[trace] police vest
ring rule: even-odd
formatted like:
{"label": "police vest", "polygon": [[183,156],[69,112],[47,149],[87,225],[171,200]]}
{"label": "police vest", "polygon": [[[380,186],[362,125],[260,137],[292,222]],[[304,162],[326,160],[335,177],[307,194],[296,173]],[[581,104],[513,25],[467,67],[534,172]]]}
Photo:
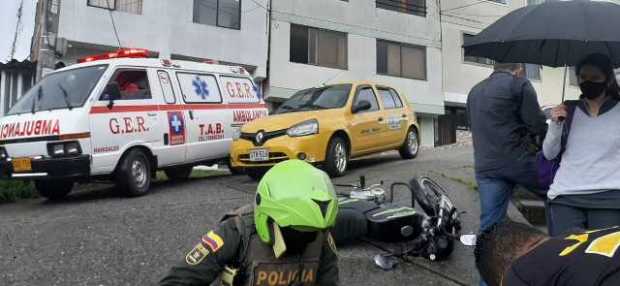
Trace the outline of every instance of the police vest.
{"label": "police vest", "polygon": [[303,285],[305,286],[316,285],[317,281],[317,273],[319,266],[323,245],[326,239],[326,232],[319,232],[315,240],[307,245],[305,250],[302,254],[296,255],[289,255],[285,253],[282,257],[278,258],[275,257],[272,245],[266,244],[262,242],[257,234],[253,218],[253,213],[252,208],[245,207],[236,211],[231,215],[227,215],[224,219],[234,219],[237,228],[241,236],[241,242],[238,263],[234,266],[239,268],[239,273],[235,280],[234,285],[261,286],[272,286]]}

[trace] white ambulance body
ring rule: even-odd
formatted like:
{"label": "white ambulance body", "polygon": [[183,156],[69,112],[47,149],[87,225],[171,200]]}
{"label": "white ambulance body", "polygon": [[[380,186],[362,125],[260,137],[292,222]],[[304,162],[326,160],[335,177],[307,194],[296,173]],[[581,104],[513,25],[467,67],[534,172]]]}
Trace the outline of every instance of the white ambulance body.
{"label": "white ambulance body", "polygon": [[247,72],[243,68],[192,62],[141,58],[126,58],[104,59],[91,58],[84,62],[49,74],[29,91],[0,121],[0,176],[5,179],[33,180],[40,194],[51,199],[63,198],[77,182],[93,179],[112,179],[127,195],[140,195],[146,193],[156,170],[164,170],[170,179],[186,179],[194,166],[227,160],[231,143],[241,124],[267,115],[267,110]]}

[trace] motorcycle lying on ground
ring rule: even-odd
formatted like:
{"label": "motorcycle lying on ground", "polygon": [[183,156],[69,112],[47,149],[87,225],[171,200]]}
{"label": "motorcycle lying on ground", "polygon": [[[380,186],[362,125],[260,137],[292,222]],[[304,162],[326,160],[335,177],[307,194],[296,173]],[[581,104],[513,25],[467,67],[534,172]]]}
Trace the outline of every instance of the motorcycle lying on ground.
{"label": "motorcycle lying on ground", "polygon": [[[368,243],[384,251],[373,258],[375,264],[384,270],[390,270],[395,268],[399,261],[409,261],[413,257],[423,257],[432,261],[439,261],[447,259],[454,249],[454,242],[458,237],[461,229],[460,214],[445,190],[437,183],[429,177],[413,178],[409,183],[397,182],[390,185],[390,197],[387,199],[383,183],[366,186],[365,176],[361,176],[359,184],[345,185],[336,184],[337,187],[345,187],[353,189],[348,192],[339,192],[339,212],[333,233],[336,244],[345,245],[360,241]],[[397,189],[410,191],[411,197],[410,206],[399,205],[393,201]],[[415,210],[416,201],[424,213]],[[398,250],[388,247],[395,245],[400,246]]]}

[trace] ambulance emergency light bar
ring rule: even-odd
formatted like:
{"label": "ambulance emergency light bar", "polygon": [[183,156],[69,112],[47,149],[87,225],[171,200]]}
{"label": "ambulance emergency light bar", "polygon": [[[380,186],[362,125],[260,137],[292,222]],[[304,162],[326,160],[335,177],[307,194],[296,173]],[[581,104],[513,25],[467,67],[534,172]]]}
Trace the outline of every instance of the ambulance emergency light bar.
{"label": "ambulance emergency light bar", "polygon": [[118,49],[117,51],[113,52],[96,55],[89,56],[84,58],[78,59],[78,63],[90,62],[99,60],[103,60],[117,58],[149,58],[149,51],[146,49]]}

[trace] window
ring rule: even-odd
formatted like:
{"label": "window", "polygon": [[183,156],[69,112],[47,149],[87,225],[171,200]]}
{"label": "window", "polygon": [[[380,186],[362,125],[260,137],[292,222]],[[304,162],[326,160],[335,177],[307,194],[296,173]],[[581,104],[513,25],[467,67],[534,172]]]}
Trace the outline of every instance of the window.
{"label": "window", "polygon": [[379,74],[402,77],[422,80],[426,80],[426,48],[424,47],[385,41],[383,40],[377,40],[377,73]]}
{"label": "window", "polygon": [[355,99],[354,106],[358,104],[363,101],[368,101],[372,107],[369,109],[361,112],[367,112],[378,111],[379,109],[379,104],[378,104],[376,96],[372,88],[368,87],[364,87],[360,89],[359,88],[357,95]]}
{"label": "window", "polygon": [[343,84],[341,85],[333,85],[317,88],[310,88],[296,92],[291,98],[286,101],[277,109],[276,114],[313,110],[335,109],[344,107],[347,103],[352,86],[351,84]]}
{"label": "window", "polygon": [[183,73],[177,73],[177,78],[179,82],[182,94],[185,102],[198,103],[221,103],[222,101],[221,94],[215,76],[203,74]]}
{"label": "window", "polygon": [[388,88],[378,88],[381,99],[383,103],[384,108],[387,109],[393,109],[402,108],[403,106],[402,102],[400,98],[396,92],[392,89]]}
{"label": "window", "polygon": [[292,24],[291,29],[290,47],[291,45],[290,58],[291,62],[315,65],[334,68],[347,69],[347,34],[339,32],[325,30]]}
{"label": "window", "polygon": [[124,12],[136,14],[142,14],[142,10],[143,0],[88,0],[88,6]]}
{"label": "window", "polygon": [[541,4],[545,2],[545,0],[528,0],[527,3],[527,5],[534,5]]}
{"label": "window", "polygon": [[376,7],[378,8],[416,15],[424,17],[426,16],[426,0],[376,0]]}
{"label": "window", "polygon": [[[464,62],[491,66],[495,64],[493,60],[486,58],[471,56],[464,56]],[[463,43],[464,43],[466,38],[472,37],[475,35],[464,33],[463,36]]]}
{"label": "window", "polygon": [[531,64],[524,64],[526,77],[531,80],[535,80],[540,81],[541,79],[541,73],[542,67],[541,65]]}
{"label": "window", "polygon": [[194,7],[193,22],[196,23],[221,27],[235,29],[240,29],[241,9],[241,0],[194,0]]}
{"label": "window", "polygon": [[[498,3],[503,4],[507,4],[508,2],[508,0],[487,0],[489,1]],[[532,0],[527,0],[530,1]],[[537,0],[540,1],[541,1],[541,0]],[[542,0],[543,1],[545,0]]]}
{"label": "window", "polygon": [[176,100],[175,96],[168,72],[164,71],[158,71],[158,76],[164,97],[166,103],[171,104],[176,103]]}
{"label": "window", "polygon": [[[110,83],[117,84],[120,90],[120,98],[115,100],[132,100],[151,99],[151,94],[146,70],[136,70],[120,69],[115,72]],[[108,95],[103,93],[100,100],[109,100]]]}

